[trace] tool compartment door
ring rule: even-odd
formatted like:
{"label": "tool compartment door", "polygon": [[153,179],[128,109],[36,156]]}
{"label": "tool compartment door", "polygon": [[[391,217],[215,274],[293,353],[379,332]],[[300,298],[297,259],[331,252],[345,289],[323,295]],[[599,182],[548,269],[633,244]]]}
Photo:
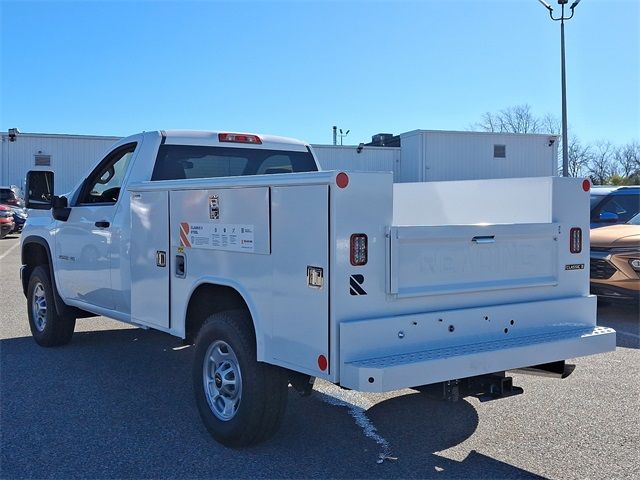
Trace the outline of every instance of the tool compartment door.
{"label": "tool compartment door", "polygon": [[169,313],[170,263],[169,254],[169,230],[168,191],[131,192],[131,247],[130,254],[131,276],[131,309],[132,321],[141,324],[164,328],[169,328],[170,324]]}
{"label": "tool compartment door", "polygon": [[[329,187],[325,185],[275,187],[271,189],[271,208],[273,275],[273,357],[310,374],[321,375],[329,372],[319,370],[318,361],[320,354],[329,360],[329,288],[328,201]],[[323,283],[321,287],[309,286],[308,268],[322,269]]]}
{"label": "tool compartment door", "polygon": [[400,297],[449,294],[558,285],[558,223],[541,223],[536,224],[421,226],[393,226],[390,231],[389,292]]}

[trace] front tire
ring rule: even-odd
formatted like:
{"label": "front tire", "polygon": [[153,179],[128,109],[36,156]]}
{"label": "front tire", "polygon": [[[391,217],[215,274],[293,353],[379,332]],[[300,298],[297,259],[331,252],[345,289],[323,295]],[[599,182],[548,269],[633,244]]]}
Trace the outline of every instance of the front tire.
{"label": "front tire", "polygon": [[53,289],[49,275],[48,269],[42,266],[37,266],[30,275],[27,293],[28,313],[29,325],[34,339],[40,346],[49,347],[64,345],[70,342],[75,328],[75,318],[59,315],[56,309]]}
{"label": "front tire", "polygon": [[275,434],[282,422],[288,395],[288,378],[285,370],[256,360],[256,343],[250,316],[245,311],[229,311],[211,315],[203,325],[196,340],[193,368],[193,379],[195,398],[200,415],[209,433],[219,442],[226,446],[235,448],[249,446],[266,440]]}

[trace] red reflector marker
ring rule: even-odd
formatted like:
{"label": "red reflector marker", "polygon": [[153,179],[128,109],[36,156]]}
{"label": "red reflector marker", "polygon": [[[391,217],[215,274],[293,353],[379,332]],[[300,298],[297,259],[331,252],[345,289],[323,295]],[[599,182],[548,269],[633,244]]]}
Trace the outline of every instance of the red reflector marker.
{"label": "red reflector marker", "polygon": [[229,133],[218,133],[218,140],[221,142],[241,143],[256,144],[262,144],[261,139],[256,135],[245,134]]}
{"label": "red reflector marker", "polygon": [[328,366],[328,362],[326,357],[323,355],[319,355],[318,360],[318,366],[322,372],[326,370]]}
{"label": "red reflector marker", "polygon": [[590,190],[591,186],[591,182],[587,179],[584,179],[582,183],[582,187],[585,192],[591,191]]}
{"label": "red reflector marker", "polygon": [[346,188],[349,182],[349,178],[347,174],[343,172],[340,172],[336,177],[336,185],[340,188]]}
{"label": "red reflector marker", "polygon": [[582,249],[582,232],[581,228],[575,227],[570,229],[570,252],[573,254],[581,253]]}

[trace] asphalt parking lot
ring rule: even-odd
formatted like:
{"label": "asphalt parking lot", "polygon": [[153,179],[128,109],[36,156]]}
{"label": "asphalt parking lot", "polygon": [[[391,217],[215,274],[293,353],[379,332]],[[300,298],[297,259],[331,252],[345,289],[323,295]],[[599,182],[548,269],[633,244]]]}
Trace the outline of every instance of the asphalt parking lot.
{"label": "asphalt parking lot", "polygon": [[[201,423],[192,396],[190,369],[192,347],[183,347],[179,339],[102,318],[79,320],[72,344],[50,350],[38,347],[30,336],[18,273],[20,261],[17,235],[0,240],[0,275],[2,290],[0,329],[0,478],[521,478],[640,478],[640,335],[637,309],[618,306],[602,307],[597,314],[599,323],[618,330],[618,349],[612,353],[575,360],[577,370],[566,380],[514,375],[514,383],[524,388],[526,394],[482,404],[473,398],[455,403],[434,402],[411,390],[382,395],[347,392],[324,382],[316,385],[316,392],[308,399],[291,392],[283,427],[270,442],[247,450],[228,450],[211,439]],[[377,464],[378,453],[385,451],[398,459]]]}

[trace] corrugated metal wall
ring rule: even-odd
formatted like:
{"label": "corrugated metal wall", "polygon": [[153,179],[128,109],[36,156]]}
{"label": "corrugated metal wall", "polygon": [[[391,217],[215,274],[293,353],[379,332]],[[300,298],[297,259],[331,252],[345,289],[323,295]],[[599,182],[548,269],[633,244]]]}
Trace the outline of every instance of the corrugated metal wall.
{"label": "corrugated metal wall", "polygon": [[[55,194],[61,194],[67,192],[86,176],[108,150],[111,145],[117,141],[119,137],[105,137],[62,135],[30,134],[19,134],[15,142],[10,142],[7,134],[3,134],[0,161],[0,185],[17,185],[24,189],[24,184],[27,171],[36,169],[51,170],[55,171]],[[35,155],[51,155],[51,166],[35,166]]]}
{"label": "corrugated metal wall", "polygon": [[[552,135],[512,134],[475,132],[414,131],[401,135],[402,153],[400,181],[432,181],[501,178],[552,176],[557,175],[557,138]],[[494,145],[504,145],[506,149],[506,158],[494,158]]]}
{"label": "corrugated metal wall", "polygon": [[394,172],[394,178],[397,173],[400,162],[400,148],[392,147],[364,147],[359,154],[356,146],[313,145],[312,147],[317,158],[323,170],[377,171]]}

